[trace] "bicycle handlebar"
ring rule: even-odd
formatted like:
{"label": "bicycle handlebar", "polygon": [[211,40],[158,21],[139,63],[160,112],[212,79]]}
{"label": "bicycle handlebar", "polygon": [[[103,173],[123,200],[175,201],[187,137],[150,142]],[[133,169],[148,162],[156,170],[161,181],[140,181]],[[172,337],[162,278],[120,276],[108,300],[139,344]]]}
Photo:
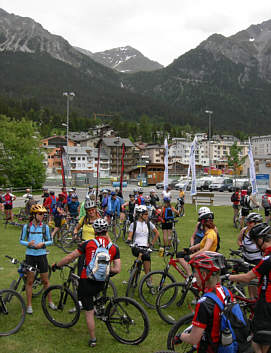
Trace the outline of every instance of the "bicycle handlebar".
{"label": "bicycle handlebar", "polygon": [[139,249],[138,250],[143,252],[143,253],[156,251],[156,249],[153,249],[149,247],[138,246],[137,244],[131,244],[129,245],[132,249],[133,248]]}
{"label": "bicycle handlebar", "polygon": [[38,268],[32,266],[27,264],[23,261],[24,262],[21,262],[15,258],[13,258],[7,255],[4,256],[10,260],[12,264],[19,264],[26,270],[30,272],[40,272]]}

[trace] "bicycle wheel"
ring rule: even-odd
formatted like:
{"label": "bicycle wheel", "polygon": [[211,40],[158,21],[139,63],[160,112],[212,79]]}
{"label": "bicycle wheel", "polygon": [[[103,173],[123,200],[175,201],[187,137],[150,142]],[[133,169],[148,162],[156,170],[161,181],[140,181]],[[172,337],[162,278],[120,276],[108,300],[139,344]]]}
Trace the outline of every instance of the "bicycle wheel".
{"label": "bicycle wheel", "polygon": [[79,240],[78,239],[74,237],[73,233],[74,232],[66,231],[62,233],[61,240],[61,246],[64,252],[66,253],[70,253],[76,249],[77,249],[78,244]]}
{"label": "bicycle wheel", "polygon": [[[43,291],[44,290],[42,281],[40,275],[40,273],[36,273],[36,275],[33,283],[32,290],[32,297],[36,297],[40,295]],[[51,271],[51,266],[48,266],[48,279],[50,279],[52,270]]]}
{"label": "bicycle wheel", "polygon": [[112,300],[108,305],[106,309],[106,315],[107,319],[105,322],[108,329],[111,335],[118,341],[123,344],[136,345],[144,341],[148,334],[149,330],[149,320],[146,312],[134,299],[125,297],[120,297]]}
{"label": "bicycle wheel", "polygon": [[139,294],[140,298],[142,301],[148,308],[155,309],[156,300],[159,293],[163,288],[172,283],[176,282],[175,278],[170,274],[168,273],[164,278],[164,271],[152,271],[145,275],[140,282],[139,287]]}
{"label": "bicycle wheel", "polygon": [[178,239],[177,234],[175,230],[173,230],[172,235],[172,246],[176,255],[177,252],[178,244]]}
{"label": "bicycle wheel", "polygon": [[136,289],[140,273],[137,267],[135,267],[137,266],[133,267],[132,271],[131,271],[127,286],[126,293],[126,297],[133,297]]}
{"label": "bicycle wheel", "polygon": [[112,240],[113,242],[117,242],[117,241],[119,238],[121,234],[121,229],[119,224],[114,224],[116,225],[112,225],[111,232],[110,232],[112,235]]}
{"label": "bicycle wheel", "polygon": [[156,305],[156,309],[161,319],[169,324],[175,324],[180,317],[193,311],[198,298],[197,291],[191,288],[187,288],[187,285],[184,283],[173,283],[166,287],[161,291],[157,297]]}
{"label": "bicycle wheel", "polygon": [[178,321],[171,329],[169,332],[167,342],[167,348],[174,351],[174,352],[178,352],[189,353],[196,352],[196,348],[187,343],[183,342],[179,344],[175,344],[174,341],[174,337],[181,333],[188,327],[191,325],[194,314],[193,313],[182,317]]}
{"label": "bicycle wheel", "polygon": [[123,241],[126,241],[126,237],[127,237],[129,232],[130,222],[129,220],[126,220],[123,226],[122,231],[122,235]]}
{"label": "bicycle wheel", "polygon": [[16,333],[20,328],[24,322],[26,314],[26,306],[24,301],[21,295],[13,290],[7,289],[0,291],[0,336],[7,336]]}
{"label": "bicycle wheel", "polygon": [[[71,327],[76,324],[80,316],[80,308],[79,304],[77,300],[70,290],[60,285],[51,286],[45,290],[42,296],[42,308],[45,315],[48,320],[54,325],[58,327],[65,328]],[[52,302],[56,305],[57,309],[53,310],[49,307],[48,298],[48,294],[51,294]]]}

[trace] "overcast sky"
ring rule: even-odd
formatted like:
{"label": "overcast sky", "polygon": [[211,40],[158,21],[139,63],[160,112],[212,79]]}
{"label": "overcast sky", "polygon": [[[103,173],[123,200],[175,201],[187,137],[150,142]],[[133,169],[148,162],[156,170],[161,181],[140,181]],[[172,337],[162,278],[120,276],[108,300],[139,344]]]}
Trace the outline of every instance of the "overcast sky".
{"label": "overcast sky", "polygon": [[75,1],[69,0],[48,0],[44,1],[36,0],[0,0],[0,7],[6,11],[21,16],[30,17],[40,24],[51,33],[61,35],[72,45],[87,49],[93,52],[102,51],[122,46],[129,45],[137,49],[149,58],[166,66],[182,54],[195,47],[213,33],[218,33],[228,36],[246,28],[252,24],[256,24],[271,19],[271,0],[166,0],[79,0]]}

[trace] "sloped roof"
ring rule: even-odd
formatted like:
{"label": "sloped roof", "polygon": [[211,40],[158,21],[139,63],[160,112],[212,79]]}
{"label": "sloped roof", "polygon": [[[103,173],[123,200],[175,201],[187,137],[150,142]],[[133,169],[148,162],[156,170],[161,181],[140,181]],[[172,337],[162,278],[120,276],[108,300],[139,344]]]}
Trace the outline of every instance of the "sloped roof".
{"label": "sloped roof", "polygon": [[126,147],[134,147],[134,144],[127,138],[123,138],[109,137],[105,137],[107,138],[103,138],[102,140],[105,145],[109,147],[113,147],[120,146],[124,143]]}

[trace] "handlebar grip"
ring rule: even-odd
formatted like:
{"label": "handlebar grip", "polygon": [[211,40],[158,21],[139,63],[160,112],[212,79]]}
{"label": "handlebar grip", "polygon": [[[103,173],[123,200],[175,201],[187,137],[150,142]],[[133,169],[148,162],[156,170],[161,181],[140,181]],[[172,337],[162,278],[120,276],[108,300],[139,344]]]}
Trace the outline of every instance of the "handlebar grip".
{"label": "handlebar grip", "polygon": [[17,264],[18,262],[19,261],[15,258],[9,257],[11,256],[6,255],[5,257],[9,259],[10,259],[13,264]]}

